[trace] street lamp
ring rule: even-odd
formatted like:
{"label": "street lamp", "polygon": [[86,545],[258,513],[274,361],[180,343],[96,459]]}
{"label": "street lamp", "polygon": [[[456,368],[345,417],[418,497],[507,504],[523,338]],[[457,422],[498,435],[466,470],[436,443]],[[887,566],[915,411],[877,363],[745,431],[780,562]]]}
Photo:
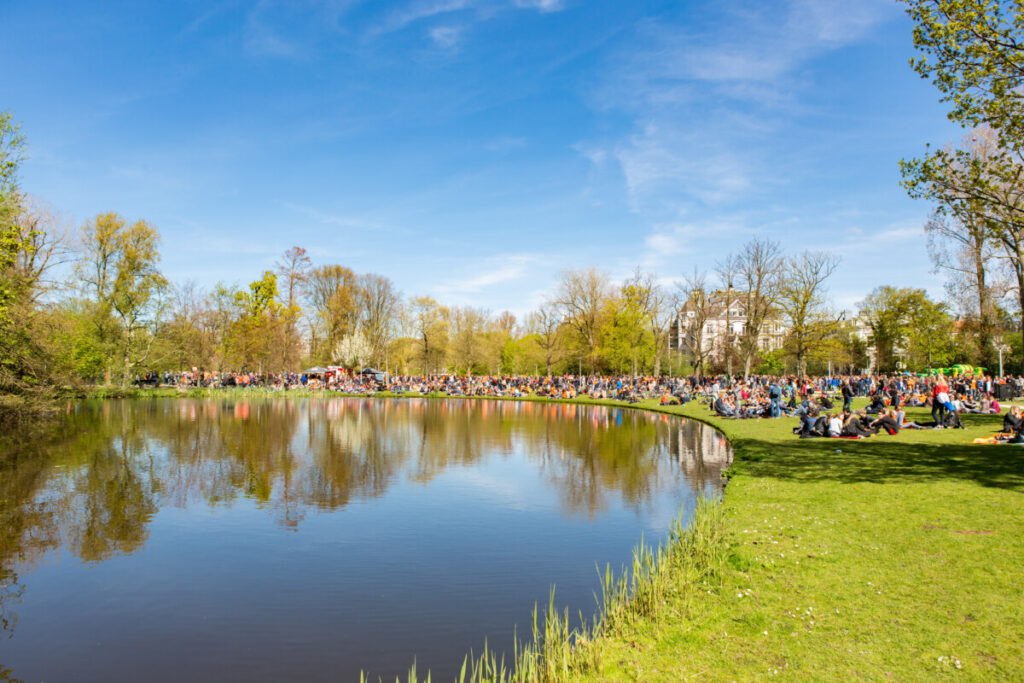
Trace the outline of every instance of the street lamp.
{"label": "street lamp", "polygon": [[1003,377],[1003,352],[1010,352],[1010,347],[1004,343],[997,343],[993,340],[993,344],[999,354],[999,378]]}

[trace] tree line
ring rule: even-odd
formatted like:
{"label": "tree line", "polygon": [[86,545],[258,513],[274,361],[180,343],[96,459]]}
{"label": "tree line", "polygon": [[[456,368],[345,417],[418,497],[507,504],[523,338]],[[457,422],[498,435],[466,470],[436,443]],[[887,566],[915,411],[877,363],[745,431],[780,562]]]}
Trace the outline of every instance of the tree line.
{"label": "tree line", "polygon": [[[0,120],[0,154],[2,174],[0,253],[0,389],[9,394],[76,382],[126,384],[145,371],[296,372],[312,365],[375,366],[399,374],[536,374],[566,373],[653,374],[857,372],[873,362],[880,371],[980,361],[998,333],[1019,324],[993,294],[972,311],[994,314],[954,317],[948,304],[930,300],[924,290],[879,287],[861,303],[860,325],[830,304],[826,287],[840,260],[825,251],[787,255],[776,241],[755,238],[716,264],[710,273],[696,270],[673,285],[639,269],[619,284],[598,268],[564,271],[546,302],[520,320],[510,312],[443,304],[428,296],[403,296],[385,275],[358,272],[339,264],[315,264],[304,247],[292,247],[247,286],[219,283],[206,291],[193,282],[173,284],[160,272],[160,234],[146,220],[129,221],[115,213],[98,214],[73,231],[61,232],[54,217],[18,188],[17,173],[24,141],[7,113]],[[702,333],[713,319],[726,328],[720,335]],[[950,283],[961,287],[963,268]]]}

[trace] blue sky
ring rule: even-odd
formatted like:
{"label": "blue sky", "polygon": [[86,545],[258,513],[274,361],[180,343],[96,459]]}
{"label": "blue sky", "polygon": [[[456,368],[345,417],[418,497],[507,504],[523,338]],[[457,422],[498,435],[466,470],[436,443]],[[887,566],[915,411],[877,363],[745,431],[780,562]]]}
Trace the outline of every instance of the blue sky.
{"label": "blue sky", "polygon": [[4,0],[0,5],[0,106],[22,121],[30,148],[21,183],[76,225],[102,210],[151,221],[163,233],[163,270],[173,281],[248,283],[292,245],[307,247],[316,263],[337,263],[390,276],[406,295],[429,294],[447,303],[526,313],[551,291],[562,268],[596,266],[621,279],[638,265],[668,280],[713,263],[756,234],[777,239],[787,250],[832,249],[844,257],[830,288],[838,307],[851,307],[876,285],[918,286],[941,296],[941,281],[930,272],[922,226],[930,207],[908,199],[899,185],[898,160],[963,136],[946,118],[935,89],[910,70],[911,24],[896,3],[879,0],[694,1],[552,0],[302,0],[142,2]]}

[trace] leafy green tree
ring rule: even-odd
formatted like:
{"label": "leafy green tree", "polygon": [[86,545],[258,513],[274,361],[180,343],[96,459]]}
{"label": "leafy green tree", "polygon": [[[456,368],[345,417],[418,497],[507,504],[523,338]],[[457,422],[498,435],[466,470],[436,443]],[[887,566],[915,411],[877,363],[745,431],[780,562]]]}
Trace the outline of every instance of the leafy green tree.
{"label": "leafy green tree", "polygon": [[[1017,278],[1018,302],[1024,308],[1024,5],[1017,0],[903,0],[914,23],[914,42],[921,55],[910,63],[923,78],[930,79],[940,92],[942,101],[950,104],[949,119],[964,126],[988,128],[994,133],[994,143],[983,149],[938,150],[918,159],[900,162],[905,186],[912,197],[936,201],[939,215],[951,217],[956,226],[985,231],[999,243]],[[987,347],[991,332],[983,318],[980,328],[981,343]]]}
{"label": "leafy green tree", "polygon": [[109,350],[111,358],[119,356],[121,385],[126,385],[131,379],[134,370],[148,361],[153,341],[153,331],[158,322],[168,282],[158,269],[160,236],[156,229],[142,219],[130,225],[116,213],[105,213],[97,216],[83,227],[81,239],[82,249],[76,268],[77,275],[94,302],[93,321],[99,344]]}
{"label": "leafy green tree", "polygon": [[948,313],[944,304],[931,301],[923,289],[884,287],[874,289],[861,304],[861,312],[871,327],[871,342],[875,349],[877,369],[883,371],[896,370],[899,362],[906,362],[910,368],[921,370],[934,365],[946,365],[951,361],[954,348],[952,317]]}
{"label": "leafy green tree", "polygon": [[32,248],[31,238],[33,233],[25,234],[16,221],[22,212],[22,198],[19,191],[18,178],[19,167],[24,155],[25,140],[19,125],[13,122],[10,112],[0,112],[0,325],[9,322],[10,306],[23,289],[23,281],[18,276],[16,266],[22,254]]}
{"label": "leafy green tree", "polygon": [[601,317],[601,350],[605,362],[610,369],[620,373],[629,370],[634,376],[653,359],[654,349],[654,339],[646,325],[648,312],[644,304],[644,290],[628,282],[622,287],[620,295],[606,299],[603,313]]}
{"label": "leafy green tree", "polygon": [[428,374],[441,371],[446,363],[450,344],[449,333],[451,326],[451,315],[449,309],[438,304],[432,297],[415,297],[410,303],[412,325],[419,348],[419,354],[422,360],[421,373]]}
{"label": "leafy green tree", "polygon": [[1003,146],[1019,152],[1024,144],[1024,75],[1024,6],[1017,0],[903,0],[915,25],[913,36],[915,47],[923,54],[911,60],[911,65],[923,78],[930,79],[942,95],[942,100],[952,106],[948,115],[951,120],[966,126],[988,125],[998,131]]}
{"label": "leafy green tree", "polygon": [[264,272],[262,278],[250,283],[248,290],[239,290],[234,293],[234,302],[239,315],[231,327],[231,334],[228,346],[232,358],[239,369],[250,371],[275,369],[275,350],[285,330],[281,314],[284,307],[278,302],[277,275],[269,270]]}

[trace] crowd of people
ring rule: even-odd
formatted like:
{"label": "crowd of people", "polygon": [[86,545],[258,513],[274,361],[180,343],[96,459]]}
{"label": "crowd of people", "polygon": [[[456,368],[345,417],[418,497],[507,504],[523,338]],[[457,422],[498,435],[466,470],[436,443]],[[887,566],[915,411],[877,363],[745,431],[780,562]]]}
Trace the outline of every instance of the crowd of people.
{"label": "crowd of people", "polygon": [[[933,429],[962,428],[961,415],[965,413],[1002,414],[1002,408],[995,394],[997,383],[989,376],[962,376],[948,380],[942,373],[932,377],[894,376],[827,378],[822,379],[766,378],[751,388],[741,386],[736,390],[719,392],[712,403],[713,413],[726,418],[772,418],[784,415],[798,417],[800,422],[793,432],[803,438],[826,437],[866,438],[884,431],[892,435],[903,429]],[[923,424],[907,420],[905,407],[927,407],[931,409],[932,420]],[[852,409],[853,398],[859,395],[870,396],[869,405],[859,410]],[[1017,396],[1021,388],[1019,380],[1013,380],[1009,392]],[[835,406],[841,399],[842,408]]]}
{"label": "crowd of people", "polygon": [[[271,391],[288,391],[296,388],[345,394],[442,394],[450,396],[582,398],[621,400],[632,403],[657,398],[662,405],[702,401],[718,417],[736,419],[799,417],[794,433],[804,438],[819,437],[865,438],[881,432],[893,434],[903,429],[954,428],[962,426],[960,416],[965,413],[1001,414],[1004,410],[996,394],[1021,395],[1024,385],[1021,377],[994,378],[987,375],[964,375],[948,378],[941,374],[928,377],[905,375],[856,375],[821,377],[798,377],[752,376],[746,379],[723,376],[690,377],[463,375],[393,375],[376,371],[357,372],[336,369],[313,373],[225,373],[197,371],[150,373],[140,383],[190,387],[261,387]],[[907,420],[905,407],[930,407],[932,421],[917,423]],[[1024,427],[1018,410],[1007,414],[1006,428],[1019,433]],[[855,411],[852,406],[854,397],[869,397],[868,406]]]}

